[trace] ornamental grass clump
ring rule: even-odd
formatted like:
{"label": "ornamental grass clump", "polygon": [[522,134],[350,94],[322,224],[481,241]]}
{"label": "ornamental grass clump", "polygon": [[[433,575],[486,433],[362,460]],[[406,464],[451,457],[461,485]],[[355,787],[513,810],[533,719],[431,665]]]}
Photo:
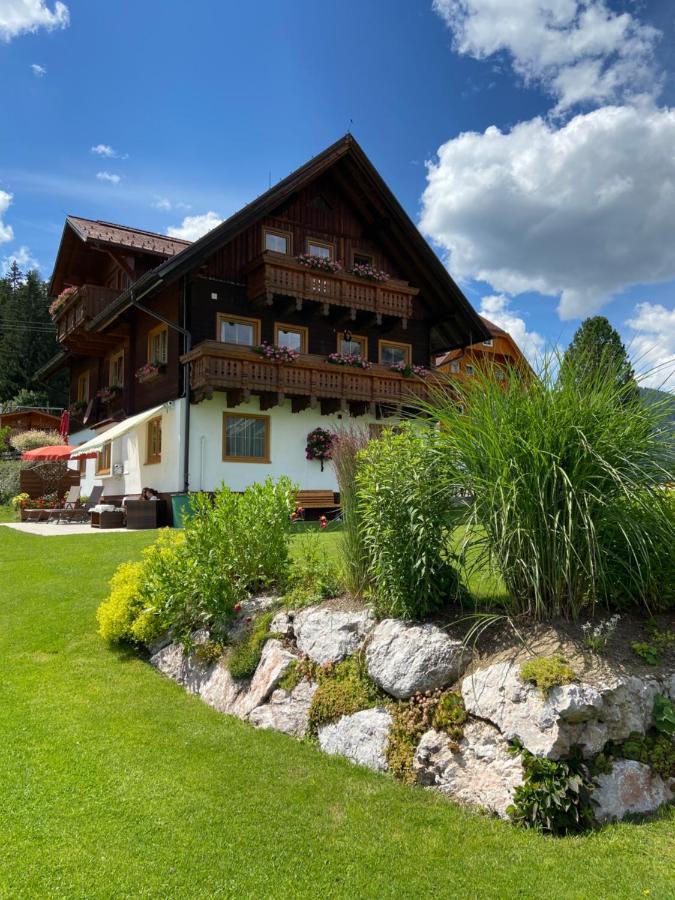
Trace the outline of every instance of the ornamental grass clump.
{"label": "ornamental grass clump", "polygon": [[453,496],[460,492],[471,498],[463,549],[476,567],[499,572],[510,593],[513,613],[524,613],[541,620],[557,616],[573,618],[600,602],[610,607],[641,603],[648,608],[672,605],[675,531],[672,503],[662,485],[673,478],[673,440],[667,438],[666,405],[630,399],[608,365],[579,380],[567,365],[566,378],[555,378],[556,360],[548,359],[539,377],[524,378],[522,372],[506,369],[504,381],[497,381],[488,368],[459,384],[431,387],[431,399],[422,408],[439,427],[434,447],[441,460],[446,493]]}
{"label": "ornamental grass clump", "polygon": [[454,556],[449,548],[451,533],[463,515],[462,507],[444,488],[444,455],[436,449],[437,435],[434,430],[405,425],[397,435],[390,432],[371,442],[359,453],[356,479],[360,518],[359,527],[367,558],[367,571],[372,584],[371,598],[377,614],[410,620],[422,618],[460,595],[460,584]]}
{"label": "ornamental grass clump", "polygon": [[339,487],[343,529],[339,536],[339,547],[341,558],[343,576],[348,593],[352,596],[361,596],[369,586],[368,556],[364,540],[362,509],[358,500],[356,477],[358,468],[358,454],[369,445],[369,434],[364,428],[344,427],[335,433],[332,449],[334,469]]}

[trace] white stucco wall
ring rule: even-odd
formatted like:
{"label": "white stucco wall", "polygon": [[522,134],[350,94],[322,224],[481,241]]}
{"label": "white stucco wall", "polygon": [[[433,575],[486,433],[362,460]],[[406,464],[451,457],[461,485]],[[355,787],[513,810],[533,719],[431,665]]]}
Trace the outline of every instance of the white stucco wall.
{"label": "white stucco wall", "polygon": [[292,413],[290,400],[261,414],[258,397],[229,411],[234,415],[238,413],[249,413],[270,416],[270,463],[223,462],[222,457],[222,439],[223,413],[227,410],[225,394],[216,392],[211,399],[191,407],[190,490],[214,490],[223,482],[232,489],[238,491],[269,476],[276,479],[282,475],[288,476],[303,489],[324,489],[337,491],[338,487],[332,463],[326,462],[322,473],[319,461],[305,459],[306,438],[309,432],[318,427],[336,431],[343,424],[367,428],[368,424],[378,421],[372,415],[352,418],[347,414],[320,415],[319,409]]}
{"label": "white stucco wall", "polygon": [[[177,492],[183,489],[182,469],[183,459],[183,427],[184,401],[179,400],[165,406],[161,412],[162,420],[162,457],[159,463],[147,464],[147,423],[143,423],[134,430],[112,442],[111,459],[111,475],[96,474],[96,459],[86,459],[86,471],[81,477],[82,495],[89,495],[94,485],[100,484],[104,485],[104,495],[127,496],[140,494],[143,487],[149,486],[161,492]],[[84,432],[71,435],[70,444],[83,443],[82,436]],[[112,474],[114,464],[122,464],[124,474],[118,475]],[[88,432],[85,440],[94,436],[95,432]]]}

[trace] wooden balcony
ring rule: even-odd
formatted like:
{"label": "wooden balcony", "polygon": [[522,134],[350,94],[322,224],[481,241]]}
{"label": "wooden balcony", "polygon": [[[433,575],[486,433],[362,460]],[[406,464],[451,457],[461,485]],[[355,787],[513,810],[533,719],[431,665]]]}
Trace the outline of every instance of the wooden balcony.
{"label": "wooden balcony", "polygon": [[354,318],[357,311],[372,313],[379,325],[384,315],[399,318],[405,324],[412,315],[414,297],[419,293],[419,289],[409,286],[407,282],[392,279],[383,283],[369,281],[345,272],[329,273],[310,268],[285,255],[266,250],[248,269],[247,293],[249,301],[273,305],[275,296],[295,298],[298,311],[306,300],[322,304],[322,312],[327,315],[332,305],[349,308]]}
{"label": "wooden balcony", "polygon": [[228,406],[233,407],[249,399],[252,394],[260,395],[260,409],[265,410],[291,399],[294,413],[318,405],[325,414],[342,410],[356,415],[365,414],[391,415],[427,396],[429,383],[440,383],[432,376],[424,380],[416,377],[405,377],[384,366],[375,364],[368,370],[329,363],[323,355],[303,354],[292,363],[279,363],[264,359],[248,348],[206,340],[180,359],[191,364],[191,384],[193,401],[198,402],[211,396],[214,391],[226,391]]}
{"label": "wooden balcony", "polygon": [[56,326],[57,338],[61,343],[68,343],[81,334],[87,322],[97,315],[119,295],[119,291],[106,287],[85,284],[79,287],[68,297],[63,306],[54,313],[54,321]]}

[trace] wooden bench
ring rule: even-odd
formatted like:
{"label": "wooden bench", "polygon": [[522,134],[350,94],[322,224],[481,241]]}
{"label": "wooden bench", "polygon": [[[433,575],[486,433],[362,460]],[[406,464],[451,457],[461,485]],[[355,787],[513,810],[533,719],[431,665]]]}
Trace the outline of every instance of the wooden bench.
{"label": "wooden bench", "polygon": [[296,498],[297,506],[306,509],[333,509],[339,507],[339,503],[335,499],[335,494],[330,490],[301,490],[297,492]]}

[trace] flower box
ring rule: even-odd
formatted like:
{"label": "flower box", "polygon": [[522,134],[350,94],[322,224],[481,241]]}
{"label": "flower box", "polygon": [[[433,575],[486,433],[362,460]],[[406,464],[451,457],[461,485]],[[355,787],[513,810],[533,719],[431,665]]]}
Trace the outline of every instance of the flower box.
{"label": "flower box", "polygon": [[335,352],[330,354],[327,358],[327,361],[332,364],[353,367],[363,369],[368,369],[372,367],[372,363],[360,355],[349,355]]}
{"label": "flower box", "polygon": [[338,261],[333,260],[329,258],[306,253],[296,257],[297,262],[309,268],[334,274],[342,270],[342,264]]}
{"label": "flower box", "polygon": [[166,365],[162,363],[148,363],[142,366],[136,371],[135,376],[139,383],[144,383],[152,381],[162,376],[166,369]]}
{"label": "flower box", "polygon": [[424,378],[428,377],[431,373],[431,371],[423,366],[400,362],[391,365],[390,370],[399,374],[405,377],[412,377],[414,376]]}
{"label": "flower box", "polygon": [[368,264],[356,264],[348,271],[354,276],[368,280],[381,283],[389,280],[390,278],[389,274]]}
{"label": "flower box", "polygon": [[266,359],[274,362],[283,363],[292,363],[296,361],[300,354],[299,352],[288,347],[284,346],[278,346],[263,342],[262,344],[253,348],[254,352]]}

